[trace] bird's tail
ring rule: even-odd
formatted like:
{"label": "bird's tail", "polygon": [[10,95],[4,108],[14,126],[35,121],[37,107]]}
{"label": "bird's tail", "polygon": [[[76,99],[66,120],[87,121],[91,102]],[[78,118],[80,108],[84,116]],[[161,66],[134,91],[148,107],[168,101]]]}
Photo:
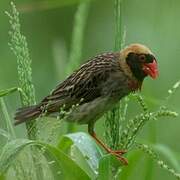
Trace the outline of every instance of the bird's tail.
{"label": "bird's tail", "polygon": [[28,121],[32,120],[40,116],[41,112],[41,110],[39,106],[37,105],[33,105],[35,106],[26,107],[18,109],[15,115],[15,123],[13,124],[17,125],[22,123]]}

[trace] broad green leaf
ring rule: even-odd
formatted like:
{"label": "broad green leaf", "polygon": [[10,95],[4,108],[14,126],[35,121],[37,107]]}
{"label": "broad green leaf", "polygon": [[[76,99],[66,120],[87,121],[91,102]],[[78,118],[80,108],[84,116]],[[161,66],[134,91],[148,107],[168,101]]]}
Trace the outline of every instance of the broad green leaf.
{"label": "broad green leaf", "polygon": [[173,166],[178,172],[180,168],[180,162],[177,161],[178,158],[177,158],[175,153],[168,147],[166,145],[160,144],[155,144],[157,145],[153,145],[153,147],[156,151],[157,153],[157,150],[159,154],[163,155],[164,158],[170,163],[171,163],[172,167]]}
{"label": "broad green leaf", "polygon": [[87,134],[82,132],[77,132],[79,133],[68,134],[63,136],[58,145],[59,148],[65,152],[70,152],[70,153],[72,157],[77,163],[80,167],[88,173],[88,175],[95,177],[97,176],[97,173],[99,162],[103,155],[100,149],[93,139],[88,135]]}
{"label": "broad green leaf", "polygon": [[53,162],[53,165],[54,171],[50,165],[50,167],[53,172],[55,179],[60,179],[60,177],[66,180],[72,179],[76,180],[83,179],[88,180],[90,179],[88,175],[71,159],[65,154],[60,150],[53,146],[42,142],[34,141],[26,139],[18,139],[11,141],[4,147],[0,157],[0,174],[1,176],[5,174],[16,158],[19,153],[26,147],[30,146],[34,146],[40,149],[49,162]]}
{"label": "broad green leaf", "polygon": [[91,179],[96,179],[97,177],[98,170],[93,170],[89,164],[88,164],[87,160],[89,159],[88,156],[84,156],[77,146],[73,145],[71,148],[71,153],[70,153],[73,160],[91,177]]}
{"label": "broad green leaf", "polygon": [[99,171],[98,180],[107,180],[112,179],[113,175],[112,174],[111,168],[111,164],[110,162],[112,157],[110,156],[112,155],[106,155],[108,156],[104,156],[101,160],[99,164]]}
{"label": "broad green leaf", "polygon": [[98,180],[106,180],[115,179],[114,174],[118,174],[119,172],[120,171],[121,171],[120,167],[122,166],[121,162],[114,156],[110,154],[107,155],[106,155],[100,160],[99,167],[99,171]]}
{"label": "broad green leaf", "polygon": [[17,87],[13,87],[13,88],[6,89],[4,90],[0,90],[0,97],[2,97],[12,93],[18,90],[18,88]]}
{"label": "broad green leaf", "polygon": [[72,179],[77,180],[81,179],[86,180],[90,180],[90,178],[76,163],[61,151],[54,147],[50,145],[46,144],[39,144],[47,147],[46,148],[47,151],[45,151],[46,157],[47,155],[49,156],[48,158],[52,160],[50,161],[56,161],[56,163],[60,168],[59,167],[59,172],[63,172],[61,173],[65,176],[64,177],[63,179],[67,180]]}

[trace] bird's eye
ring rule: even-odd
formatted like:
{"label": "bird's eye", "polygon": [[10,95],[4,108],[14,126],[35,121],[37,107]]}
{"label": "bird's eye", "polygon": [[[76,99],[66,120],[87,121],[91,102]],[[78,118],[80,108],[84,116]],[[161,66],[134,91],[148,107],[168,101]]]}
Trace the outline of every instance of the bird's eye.
{"label": "bird's eye", "polygon": [[141,62],[145,62],[146,59],[145,55],[140,55],[139,58]]}

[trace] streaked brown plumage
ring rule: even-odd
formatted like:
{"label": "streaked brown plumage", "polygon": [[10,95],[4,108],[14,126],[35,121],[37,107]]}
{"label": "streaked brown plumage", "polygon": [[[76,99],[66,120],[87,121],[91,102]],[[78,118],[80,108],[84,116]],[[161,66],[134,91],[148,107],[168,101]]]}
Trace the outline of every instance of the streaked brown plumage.
{"label": "streaked brown plumage", "polygon": [[37,118],[44,112],[46,111],[46,116],[57,114],[60,110],[60,108],[64,106],[65,110],[71,109],[72,105],[80,104],[72,110],[66,118],[67,121],[72,122],[76,122],[80,124],[88,124],[88,131],[96,140],[100,144],[105,148],[107,152],[114,154],[122,161],[126,164],[128,162],[121,156],[125,151],[114,151],[105,146],[96,136],[94,132],[94,125],[97,119],[99,119],[105,112],[109,110],[123,97],[134,91],[141,89],[142,82],[147,75],[149,75],[153,78],[156,78],[158,74],[156,59],[152,53],[147,47],[140,44],[132,44],[119,52],[102,54],[95,57],[83,65],[71,75],[63,82],[57,86],[55,90],[53,90],[51,94],[46,97],[38,104],[34,106],[19,109],[15,116],[15,125],[19,124],[23,122]]}

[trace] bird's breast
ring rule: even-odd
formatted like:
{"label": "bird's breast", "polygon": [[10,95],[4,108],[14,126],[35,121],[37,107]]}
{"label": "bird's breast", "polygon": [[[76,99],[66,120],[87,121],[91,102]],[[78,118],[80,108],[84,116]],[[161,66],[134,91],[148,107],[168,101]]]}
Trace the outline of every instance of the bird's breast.
{"label": "bird's breast", "polygon": [[101,93],[105,96],[108,96],[112,98],[116,101],[120,100],[123,97],[127,95],[131,92],[131,88],[129,88],[129,78],[122,73],[117,73],[113,75],[107,80],[108,81],[104,84],[103,93]]}

